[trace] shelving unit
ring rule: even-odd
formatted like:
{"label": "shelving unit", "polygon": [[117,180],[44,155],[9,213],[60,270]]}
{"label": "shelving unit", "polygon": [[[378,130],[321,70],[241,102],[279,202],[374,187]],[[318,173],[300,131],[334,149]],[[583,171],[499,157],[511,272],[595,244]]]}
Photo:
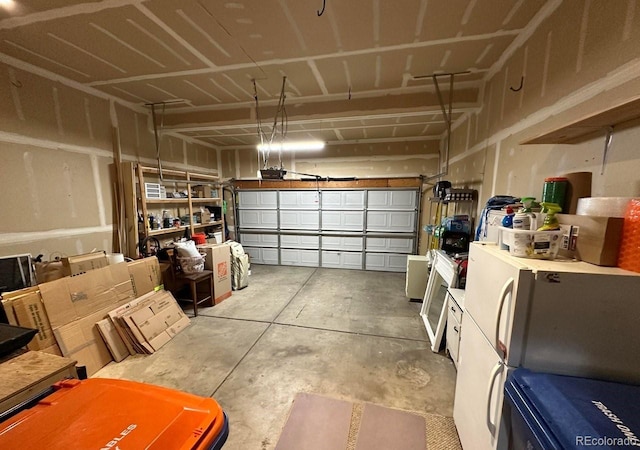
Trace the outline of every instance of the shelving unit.
{"label": "shelving unit", "polygon": [[640,97],[636,97],[627,101],[597,113],[586,116],[569,124],[522,142],[520,144],[552,144],[575,143],[588,136],[600,131],[605,131],[609,128],[635,119],[640,118]]}
{"label": "shelving unit", "polygon": [[[224,232],[224,216],[222,212],[222,199],[219,195],[222,191],[218,177],[208,174],[182,170],[162,169],[162,180],[158,168],[145,166],[131,162],[123,162],[121,171],[125,174],[124,181],[125,211],[128,237],[127,256],[137,258],[139,251],[138,244],[148,237],[155,237],[162,241],[181,237],[187,229],[192,234],[199,231],[210,229]],[[186,197],[176,198],[147,198],[146,183],[149,182],[161,184],[169,191],[186,191]],[[212,205],[220,207],[220,220],[209,222],[195,223],[194,216],[200,206],[210,206]],[[162,213],[166,209],[172,216],[178,218],[188,214],[190,223],[179,226],[162,228]],[[207,198],[194,197],[192,188],[197,185],[209,185],[219,196]],[[152,228],[149,218],[151,214],[158,217],[158,228]],[[141,225],[139,218],[140,214],[143,220]]]}
{"label": "shelving unit", "polygon": [[[436,228],[440,226],[442,219],[450,215],[464,214],[468,214],[473,232],[474,222],[475,203],[477,199],[477,192],[474,192],[472,200],[446,200],[436,197],[429,197],[429,220],[434,219],[431,232],[427,231],[428,239],[428,244],[427,248],[430,250],[439,248],[439,237],[435,236]],[[459,209],[463,204],[469,208],[465,208],[466,212],[459,211]],[[434,216],[433,208],[435,204],[435,214]],[[450,206],[452,206],[452,211],[450,212]]]}

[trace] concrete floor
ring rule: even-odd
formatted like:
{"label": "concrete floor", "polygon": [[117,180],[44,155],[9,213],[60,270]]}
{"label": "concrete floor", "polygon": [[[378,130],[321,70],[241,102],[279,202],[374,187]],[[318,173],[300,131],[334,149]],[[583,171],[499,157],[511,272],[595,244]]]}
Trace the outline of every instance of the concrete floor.
{"label": "concrete floor", "polygon": [[120,363],[113,363],[98,372],[95,377],[122,378],[161,385],[217,399],[229,417],[230,433],[225,450],[265,450],[274,448],[296,392],[311,392],[351,401],[370,402],[386,406],[452,416],[455,370],[450,358],[430,351],[424,326],[419,316],[420,303],[411,303],[404,295],[405,274],[331,269],[253,265],[248,288],[234,292],[231,297],[215,307],[201,308],[190,326],[154,355],[130,357]]}

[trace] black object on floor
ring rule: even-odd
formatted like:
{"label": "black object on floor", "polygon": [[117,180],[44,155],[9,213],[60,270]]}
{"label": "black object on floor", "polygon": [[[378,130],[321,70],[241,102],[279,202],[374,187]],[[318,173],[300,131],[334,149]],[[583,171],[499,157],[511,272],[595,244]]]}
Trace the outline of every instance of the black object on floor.
{"label": "black object on floor", "polygon": [[28,328],[5,324],[0,324],[0,357],[13,352],[18,349],[27,345],[39,331],[36,329]]}

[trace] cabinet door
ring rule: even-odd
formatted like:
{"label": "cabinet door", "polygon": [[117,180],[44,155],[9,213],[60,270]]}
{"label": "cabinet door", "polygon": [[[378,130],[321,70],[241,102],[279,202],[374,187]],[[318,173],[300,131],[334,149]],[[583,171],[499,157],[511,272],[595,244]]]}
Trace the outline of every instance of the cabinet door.
{"label": "cabinet door", "polygon": [[322,226],[323,230],[350,231],[363,231],[364,225],[364,211],[326,211],[322,210]]}
{"label": "cabinet door", "polygon": [[264,247],[278,247],[278,236],[274,234],[243,233],[240,233],[240,242],[243,246]]}
{"label": "cabinet door", "polygon": [[338,250],[361,251],[363,248],[363,237],[332,236],[322,236],[322,249],[327,250]]}
{"label": "cabinet door", "polygon": [[303,266],[318,267],[319,263],[319,250],[286,249],[281,249],[281,265]]}
{"label": "cabinet door", "polygon": [[367,231],[394,232],[415,232],[415,227],[416,211],[367,211]]}
{"label": "cabinet door", "polygon": [[416,205],[417,193],[415,190],[372,190],[368,192],[368,209],[393,210],[414,210],[418,207]]}
{"label": "cabinet door", "polygon": [[413,253],[414,245],[413,239],[409,238],[384,238],[366,237],[366,247],[367,251],[397,253],[405,253],[409,254]]}
{"label": "cabinet door", "polygon": [[277,229],[278,225],[278,212],[275,210],[239,210],[239,226],[242,228],[269,229]]}
{"label": "cabinet door", "polygon": [[282,234],[281,237],[281,244],[280,244],[282,248],[286,248],[319,249],[319,236],[297,235],[288,235]]}
{"label": "cabinet door", "polygon": [[280,201],[280,209],[319,209],[319,191],[279,191]]}
{"label": "cabinet door", "polygon": [[322,251],[322,267],[331,268],[337,268],[362,270],[362,252]]}
{"label": "cabinet door", "polygon": [[240,191],[238,194],[238,209],[277,209],[277,191]]}
{"label": "cabinet door", "polygon": [[319,211],[291,210],[280,210],[280,229],[319,230]]}
{"label": "cabinet door", "polygon": [[463,316],[461,338],[459,351],[453,416],[462,446],[466,449],[489,450],[497,448],[500,432],[504,433],[504,429],[501,425],[504,382],[507,375],[507,368],[470,316],[466,312]]}
{"label": "cabinet door", "polygon": [[322,209],[333,210],[363,210],[365,205],[365,191],[322,191]]}
{"label": "cabinet door", "polygon": [[407,255],[402,255],[382,253],[366,253],[366,270],[371,270],[395,272],[406,272]]}

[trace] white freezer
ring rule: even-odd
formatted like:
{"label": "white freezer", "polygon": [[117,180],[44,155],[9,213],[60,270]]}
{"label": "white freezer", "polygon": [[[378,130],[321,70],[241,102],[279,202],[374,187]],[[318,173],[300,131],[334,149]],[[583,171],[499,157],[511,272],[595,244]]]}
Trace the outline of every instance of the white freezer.
{"label": "white freezer", "polygon": [[454,418],[464,449],[507,449],[505,425],[501,421],[503,389],[507,374],[519,366],[535,371],[640,384],[640,360],[631,352],[640,347],[640,335],[637,331],[637,319],[640,315],[640,275],[616,268],[601,267],[581,262],[536,260],[513,257],[493,244],[473,242],[470,247],[465,296],[465,312],[463,316],[454,407]]}
{"label": "white freezer", "polygon": [[637,319],[640,315],[640,275],[617,268],[602,267],[582,262],[537,260],[512,257],[505,251],[492,244],[473,243],[470,250],[465,299],[466,313],[471,315],[487,338],[498,351],[506,351],[505,362],[514,367],[523,366],[532,370],[634,383],[640,383],[640,358],[629,358],[629,348],[640,348],[640,333],[636,332]]}

